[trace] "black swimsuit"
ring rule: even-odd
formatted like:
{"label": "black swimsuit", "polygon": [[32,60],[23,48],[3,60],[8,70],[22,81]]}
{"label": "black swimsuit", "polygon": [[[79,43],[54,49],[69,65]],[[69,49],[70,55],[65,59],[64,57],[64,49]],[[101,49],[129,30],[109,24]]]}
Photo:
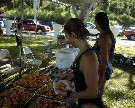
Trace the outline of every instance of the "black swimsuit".
{"label": "black swimsuit", "polygon": [[[74,61],[73,66],[74,80],[76,91],[77,92],[82,91],[87,89],[87,87],[85,81],[84,75],[82,71],[80,69],[80,61],[83,54],[88,51],[94,51],[90,48],[86,50]],[[96,99],[78,99],[79,104],[80,106],[86,104],[94,104],[100,107],[101,108],[102,108],[102,101],[99,95],[98,94]]]}

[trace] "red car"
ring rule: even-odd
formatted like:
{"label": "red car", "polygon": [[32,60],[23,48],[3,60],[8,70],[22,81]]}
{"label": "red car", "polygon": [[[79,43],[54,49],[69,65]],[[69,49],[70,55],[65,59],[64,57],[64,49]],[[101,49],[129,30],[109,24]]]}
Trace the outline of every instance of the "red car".
{"label": "red car", "polygon": [[[51,30],[49,26],[45,25],[45,23],[41,21],[37,21],[36,23],[36,20],[32,19],[26,19],[24,20],[23,21],[23,30],[26,31],[36,31],[36,33],[45,33],[50,31]],[[12,28],[16,28],[17,26],[17,21],[13,21],[12,24]],[[42,23],[41,24],[41,22],[42,22]]]}
{"label": "red car", "polygon": [[123,30],[122,34],[126,36],[128,40],[135,40],[135,27],[129,27],[129,29],[127,29]]}
{"label": "red car", "polygon": [[45,33],[50,31],[50,27],[42,24],[38,22],[42,22],[40,21],[35,22],[37,21],[32,19],[26,19],[28,20],[23,20],[23,29],[27,31],[36,31],[38,33]]}

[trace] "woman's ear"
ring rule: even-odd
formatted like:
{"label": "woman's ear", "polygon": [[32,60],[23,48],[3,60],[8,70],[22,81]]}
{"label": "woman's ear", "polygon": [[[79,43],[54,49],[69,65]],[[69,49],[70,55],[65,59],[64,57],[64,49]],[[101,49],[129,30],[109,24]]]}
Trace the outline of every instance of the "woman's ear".
{"label": "woman's ear", "polygon": [[72,37],[76,39],[77,39],[77,35],[73,32],[71,32],[71,37]]}

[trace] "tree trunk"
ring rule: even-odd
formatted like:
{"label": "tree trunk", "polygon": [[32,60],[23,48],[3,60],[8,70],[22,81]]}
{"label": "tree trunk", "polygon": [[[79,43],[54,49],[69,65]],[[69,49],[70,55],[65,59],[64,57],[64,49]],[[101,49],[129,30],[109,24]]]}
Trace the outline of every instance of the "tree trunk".
{"label": "tree trunk", "polygon": [[72,9],[74,13],[76,18],[79,18],[79,14],[77,10],[75,5],[72,5]]}
{"label": "tree trunk", "polygon": [[98,0],[93,0],[93,1],[89,3],[85,3],[81,4],[81,12],[79,16],[79,14],[75,6],[76,5],[72,5],[72,8],[74,13],[77,19],[78,18],[80,19],[84,22],[86,22],[88,18],[89,14],[89,10],[90,12],[95,3],[95,1],[96,1]]}
{"label": "tree trunk", "polygon": [[89,10],[90,12],[95,3],[95,0],[94,0],[90,3],[86,3],[82,4],[81,14],[80,15],[80,19],[84,22],[86,22],[88,18],[89,14]]}
{"label": "tree trunk", "polygon": [[39,5],[40,6],[42,6],[43,2],[43,0],[40,0]]}

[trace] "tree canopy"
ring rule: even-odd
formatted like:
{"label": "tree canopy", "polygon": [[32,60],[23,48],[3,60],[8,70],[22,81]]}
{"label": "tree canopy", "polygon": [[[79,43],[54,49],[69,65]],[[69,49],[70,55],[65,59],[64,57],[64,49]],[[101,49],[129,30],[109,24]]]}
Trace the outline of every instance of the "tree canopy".
{"label": "tree canopy", "polygon": [[[97,1],[92,8],[92,10],[88,12],[88,14],[89,16],[87,21],[89,21],[93,22],[95,14],[99,11],[99,6],[101,6],[101,10],[105,11],[108,15],[112,26],[117,24],[121,25],[125,27],[128,27],[132,25],[135,25],[135,0],[100,0],[104,2],[101,4],[100,5]],[[51,1],[53,0],[37,0],[39,1],[38,14],[37,19],[39,19],[45,21],[54,21],[62,24],[68,19],[71,17],[75,17],[75,15],[72,9],[72,5],[70,4],[62,4],[54,2]],[[7,16],[5,16],[11,18],[9,19],[14,19],[14,16],[21,17],[21,9],[22,7],[21,2],[23,1],[19,0],[1,0],[0,9],[1,14],[2,12],[6,13]],[[24,18],[33,18],[34,13],[33,8],[33,0],[24,0]],[[74,5],[79,13],[81,13],[81,5],[77,4],[78,5]],[[16,14],[16,10],[18,10],[17,12]]]}

